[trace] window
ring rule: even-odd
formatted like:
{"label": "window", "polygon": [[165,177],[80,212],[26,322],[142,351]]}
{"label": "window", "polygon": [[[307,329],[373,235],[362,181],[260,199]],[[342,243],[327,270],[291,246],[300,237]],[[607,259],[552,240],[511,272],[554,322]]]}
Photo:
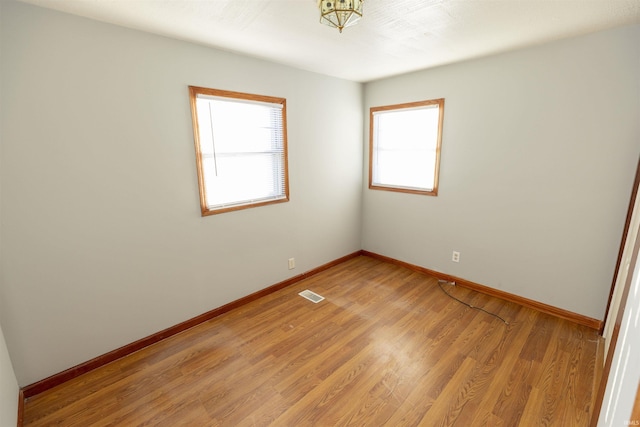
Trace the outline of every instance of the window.
{"label": "window", "polygon": [[369,188],[374,189],[424,194],[436,196],[438,191],[438,176],[443,123],[444,99],[426,101],[381,107],[370,108]]}
{"label": "window", "polygon": [[289,201],[288,182],[286,126],[286,99],[203,88],[189,86],[194,134],[202,216],[276,203]]}

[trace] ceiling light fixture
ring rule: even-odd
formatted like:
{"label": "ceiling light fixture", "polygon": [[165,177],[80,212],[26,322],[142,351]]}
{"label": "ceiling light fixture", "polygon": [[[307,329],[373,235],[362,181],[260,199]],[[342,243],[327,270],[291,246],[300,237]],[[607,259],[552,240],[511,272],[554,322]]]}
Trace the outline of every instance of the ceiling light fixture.
{"label": "ceiling light fixture", "polygon": [[321,15],[320,22],[327,25],[338,29],[341,34],[343,28],[348,27],[356,23],[362,16],[362,9],[364,0],[318,0],[318,5]]}

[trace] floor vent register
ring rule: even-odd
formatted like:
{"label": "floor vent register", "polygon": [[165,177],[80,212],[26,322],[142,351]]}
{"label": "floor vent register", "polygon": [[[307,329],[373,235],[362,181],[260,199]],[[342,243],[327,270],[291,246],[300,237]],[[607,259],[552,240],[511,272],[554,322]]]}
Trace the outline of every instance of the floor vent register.
{"label": "floor vent register", "polygon": [[309,290],[305,290],[301,292],[300,291],[299,295],[305,298],[314,303],[318,303],[323,300],[325,298]]}

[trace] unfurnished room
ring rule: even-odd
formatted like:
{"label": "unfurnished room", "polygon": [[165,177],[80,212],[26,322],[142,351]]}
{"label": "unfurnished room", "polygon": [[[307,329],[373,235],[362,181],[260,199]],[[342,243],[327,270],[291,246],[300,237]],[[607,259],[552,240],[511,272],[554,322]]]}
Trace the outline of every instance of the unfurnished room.
{"label": "unfurnished room", "polygon": [[0,0],[0,427],[27,426],[531,426],[640,426],[640,0]]}

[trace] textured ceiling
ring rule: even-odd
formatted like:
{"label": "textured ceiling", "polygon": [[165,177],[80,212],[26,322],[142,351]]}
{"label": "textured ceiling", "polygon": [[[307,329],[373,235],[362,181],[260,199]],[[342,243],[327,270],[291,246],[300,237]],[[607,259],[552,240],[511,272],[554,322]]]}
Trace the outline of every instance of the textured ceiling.
{"label": "textured ceiling", "polygon": [[363,17],[357,25],[347,28],[340,34],[337,30],[320,24],[316,0],[19,0],[24,2],[93,19],[266,59],[298,68],[361,82],[533,45],[549,41],[640,22],[640,0],[365,0]]}

